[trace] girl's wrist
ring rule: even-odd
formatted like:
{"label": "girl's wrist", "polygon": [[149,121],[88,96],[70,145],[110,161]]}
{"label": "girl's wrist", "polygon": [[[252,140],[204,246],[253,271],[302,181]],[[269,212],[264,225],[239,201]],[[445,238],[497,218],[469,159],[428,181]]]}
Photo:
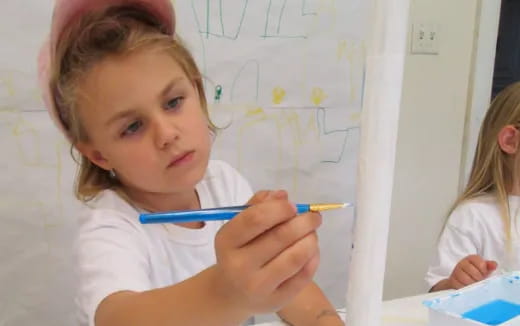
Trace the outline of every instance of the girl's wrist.
{"label": "girl's wrist", "polygon": [[236,294],[236,291],[230,283],[225,281],[225,278],[219,272],[218,266],[214,265],[207,270],[210,275],[210,287],[212,294],[220,304],[222,308],[231,311],[233,315],[235,315],[242,321],[246,320],[256,313],[251,308],[247,306],[245,300],[241,299],[239,295]]}

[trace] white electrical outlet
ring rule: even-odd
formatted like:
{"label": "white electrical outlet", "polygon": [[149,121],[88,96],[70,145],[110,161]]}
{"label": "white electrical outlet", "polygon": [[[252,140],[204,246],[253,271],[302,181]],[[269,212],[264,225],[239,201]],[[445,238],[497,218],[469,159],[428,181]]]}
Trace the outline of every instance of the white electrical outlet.
{"label": "white electrical outlet", "polygon": [[414,23],[412,27],[411,54],[424,54],[437,55],[439,52],[439,25],[435,23]]}

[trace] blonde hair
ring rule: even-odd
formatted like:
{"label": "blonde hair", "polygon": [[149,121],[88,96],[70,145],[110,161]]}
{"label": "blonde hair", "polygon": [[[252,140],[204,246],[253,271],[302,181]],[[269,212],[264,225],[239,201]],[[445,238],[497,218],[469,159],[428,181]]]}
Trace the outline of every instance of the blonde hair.
{"label": "blonde hair", "polygon": [[469,180],[463,192],[456,201],[451,211],[457,206],[463,202],[483,195],[493,193],[496,197],[498,202],[507,242],[510,244],[512,219],[510,213],[508,195],[514,182],[518,182],[518,177],[517,173],[518,165],[518,154],[513,158],[502,151],[498,143],[498,135],[503,128],[508,125],[519,126],[520,122],[520,81],[511,85],[498,94],[491,104],[482,124],[480,131],[476,150],[470,175]]}
{"label": "blonde hair", "polygon": [[[50,89],[61,120],[72,143],[71,152],[77,142],[87,142],[89,137],[79,118],[78,105],[77,101],[81,94],[79,86],[83,77],[98,63],[110,56],[116,56],[127,55],[145,49],[157,49],[162,50],[169,54],[179,65],[188,78],[193,82],[198,93],[202,109],[210,122],[203,85],[202,77],[192,56],[179,39],[167,34],[160,22],[143,7],[136,5],[112,7],[102,11],[87,14],[75,24],[71,26],[60,36],[51,65]],[[121,185],[117,179],[110,175],[110,171],[105,170],[92,163],[87,157],[81,155],[75,183],[75,191],[77,198],[85,202],[91,200],[101,191],[107,189],[113,189],[121,193],[122,189]],[[209,122],[209,129],[214,133],[215,127]]]}

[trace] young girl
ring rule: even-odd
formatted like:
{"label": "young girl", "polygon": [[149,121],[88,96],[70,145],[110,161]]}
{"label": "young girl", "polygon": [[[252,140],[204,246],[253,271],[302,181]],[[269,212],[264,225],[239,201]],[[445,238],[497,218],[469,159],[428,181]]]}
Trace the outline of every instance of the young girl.
{"label": "young girl", "polygon": [[312,281],[319,259],[316,231],[321,222],[320,214],[310,213],[296,217],[296,210],[283,191],[259,192],[249,202],[252,206],[226,224],[217,222],[158,225],[141,225],[138,221],[138,213],[203,208],[244,204],[253,195],[248,184],[233,168],[223,162],[209,161],[211,141],[215,129],[209,121],[201,76],[190,54],[174,36],[173,11],[169,0],[114,1],[100,0],[57,0],[49,42],[41,57],[41,78],[49,111],[72,144],[81,154],[81,164],[77,178],[77,196],[89,205],[81,216],[77,247],[79,281],[78,306],[81,325],[238,325],[254,314],[275,311],[292,325],[342,325],[331,305]]}
{"label": "young girl", "polygon": [[432,291],[460,288],[485,279],[497,270],[508,271],[520,269],[520,256],[517,227],[520,205],[519,155],[520,151],[520,83],[516,83],[503,90],[494,100],[484,120],[480,131],[477,148],[468,185],[456,203],[440,239],[437,253],[427,274],[426,279]]}

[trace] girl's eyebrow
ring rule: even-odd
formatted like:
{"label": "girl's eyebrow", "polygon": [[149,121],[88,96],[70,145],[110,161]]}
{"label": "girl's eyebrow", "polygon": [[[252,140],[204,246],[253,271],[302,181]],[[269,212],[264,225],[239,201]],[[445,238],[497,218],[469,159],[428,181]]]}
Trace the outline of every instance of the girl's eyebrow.
{"label": "girl's eyebrow", "polygon": [[162,91],[160,94],[159,100],[167,96],[168,94],[176,84],[186,81],[186,78],[182,76],[180,77],[174,78],[174,79],[170,81]]}
{"label": "girl's eyebrow", "polygon": [[124,110],[117,113],[109,119],[107,121],[105,124],[107,127],[117,121],[137,114],[137,110],[133,109],[128,109],[130,110]]}
{"label": "girl's eyebrow", "polygon": [[[107,121],[104,126],[108,126],[110,125],[118,120],[126,118],[129,116],[136,115],[138,110],[134,109],[127,109],[129,110],[124,110],[117,113],[109,119]],[[177,77],[172,80],[164,87],[159,96],[160,100],[167,96],[170,91],[178,84],[185,81],[187,79],[184,77]]]}

